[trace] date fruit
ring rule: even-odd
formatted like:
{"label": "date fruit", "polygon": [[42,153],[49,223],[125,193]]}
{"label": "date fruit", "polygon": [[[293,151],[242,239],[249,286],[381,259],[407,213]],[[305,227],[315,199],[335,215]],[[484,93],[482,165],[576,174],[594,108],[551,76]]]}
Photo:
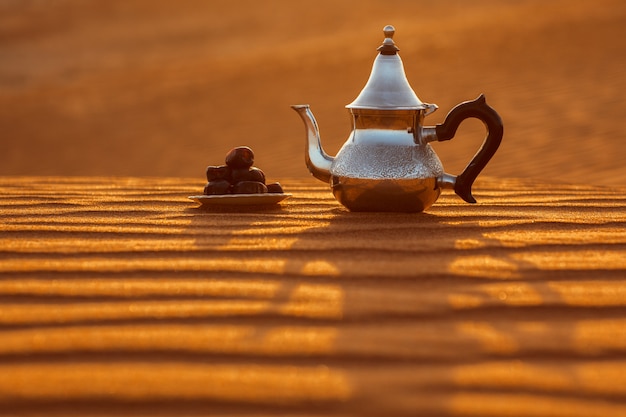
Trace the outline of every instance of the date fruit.
{"label": "date fruit", "polygon": [[263,183],[254,181],[241,181],[234,185],[232,189],[233,194],[258,194],[267,193],[268,191],[267,187]]}
{"label": "date fruit", "polygon": [[206,185],[204,189],[204,195],[219,195],[228,194],[230,190],[231,186],[230,182],[222,179],[217,180],[209,181]]}
{"label": "date fruit", "polygon": [[262,170],[256,167],[247,168],[235,169],[232,170],[232,183],[235,184],[242,181],[249,181],[260,182],[265,184],[265,176]]}
{"label": "date fruit", "polygon": [[230,167],[226,165],[219,166],[208,166],[206,169],[206,173],[207,181],[220,180],[224,180],[231,181],[231,171],[232,171]]}
{"label": "date fruit", "polygon": [[249,147],[244,146],[231,149],[226,156],[225,161],[226,165],[212,166],[207,166],[206,171],[207,183],[204,189],[204,195],[246,194],[283,193],[282,186],[277,182],[266,185],[266,178],[264,172],[260,169],[253,166],[254,158],[253,152]]}
{"label": "date fruit", "polygon": [[228,166],[234,169],[239,168],[248,168],[252,167],[254,160],[254,153],[249,147],[243,146],[231,149],[226,156],[225,162]]}
{"label": "date fruit", "polygon": [[268,190],[268,193],[274,193],[281,194],[284,192],[280,183],[276,182],[269,184],[266,185]]}

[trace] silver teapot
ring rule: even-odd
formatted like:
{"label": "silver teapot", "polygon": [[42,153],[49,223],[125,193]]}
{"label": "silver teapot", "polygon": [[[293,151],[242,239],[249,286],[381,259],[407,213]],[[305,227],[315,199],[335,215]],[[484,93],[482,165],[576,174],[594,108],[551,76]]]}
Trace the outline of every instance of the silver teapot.
{"label": "silver teapot", "polygon": [[[335,198],[351,211],[381,211],[420,212],[429,208],[438,198],[442,189],[452,189],[467,203],[476,203],[471,191],[473,182],[498,149],[503,135],[503,126],[500,116],[486,102],[484,94],[472,101],[460,103],[448,113],[443,123],[435,126],[423,126],[424,117],[436,110],[438,106],[421,102],[407,80],[402,62],[393,38],[395,31],[393,25],[383,28],[385,39],[374,62],[370,77],[362,91],[354,101],[346,106],[352,114],[353,128],[349,137],[335,157],[328,156],[322,147],[317,123],[308,105],[291,105],[304,121],[306,132],[305,162],[309,170],[316,178],[329,183]],[[456,176],[445,173],[441,161],[428,143],[435,141],[445,141],[453,138],[461,122],[468,118],[477,118],[486,125],[487,135],[480,149],[460,175]]]}

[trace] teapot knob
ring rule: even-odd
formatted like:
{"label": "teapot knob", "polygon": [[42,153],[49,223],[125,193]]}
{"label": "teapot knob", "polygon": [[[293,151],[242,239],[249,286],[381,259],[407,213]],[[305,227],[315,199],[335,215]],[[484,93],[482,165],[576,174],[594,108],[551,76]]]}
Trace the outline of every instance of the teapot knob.
{"label": "teapot knob", "polygon": [[385,38],[393,38],[394,34],[395,34],[395,30],[394,26],[390,25],[388,25],[383,28],[383,33],[384,31]]}
{"label": "teapot knob", "polygon": [[399,50],[392,39],[395,33],[395,29],[392,25],[388,25],[383,28],[383,32],[385,36],[383,43],[377,50],[383,55],[395,55]]}

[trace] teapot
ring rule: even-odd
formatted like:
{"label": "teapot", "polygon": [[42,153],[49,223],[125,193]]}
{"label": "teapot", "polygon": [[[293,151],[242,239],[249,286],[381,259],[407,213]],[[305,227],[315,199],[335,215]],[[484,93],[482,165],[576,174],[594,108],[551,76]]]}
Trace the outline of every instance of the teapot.
{"label": "teapot", "polygon": [[[306,165],[313,176],[329,184],[336,199],[351,211],[410,212],[420,212],[429,208],[438,198],[442,189],[453,189],[455,193],[468,203],[475,203],[471,188],[474,181],[498,149],[503,135],[503,124],[497,112],[487,104],[483,94],[476,99],[458,104],[447,115],[443,123],[433,126],[423,126],[424,118],[438,108],[435,104],[422,103],[408,82],[398,48],[393,40],[395,29],[389,25],[383,29],[385,38],[376,57],[367,83],[355,100],[346,106],[352,115],[352,132],[335,157],[329,156],[322,148],[318,126],[308,104],[291,105],[304,122],[306,134],[305,159]],[[487,134],[480,149],[460,175],[456,176],[445,173],[441,162],[428,142],[445,141],[453,138],[460,123],[468,118],[477,118],[486,125]]]}

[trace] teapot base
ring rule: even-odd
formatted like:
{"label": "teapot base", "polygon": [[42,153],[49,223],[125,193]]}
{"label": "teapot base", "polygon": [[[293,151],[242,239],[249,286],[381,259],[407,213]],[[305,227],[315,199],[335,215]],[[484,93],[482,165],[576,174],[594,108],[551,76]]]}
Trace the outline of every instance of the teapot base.
{"label": "teapot base", "polygon": [[343,205],[351,211],[386,212],[421,212],[432,206],[439,196],[441,191],[437,184],[437,178],[383,179],[352,178],[333,175],[331,179],[331,188],[336,199]]}

